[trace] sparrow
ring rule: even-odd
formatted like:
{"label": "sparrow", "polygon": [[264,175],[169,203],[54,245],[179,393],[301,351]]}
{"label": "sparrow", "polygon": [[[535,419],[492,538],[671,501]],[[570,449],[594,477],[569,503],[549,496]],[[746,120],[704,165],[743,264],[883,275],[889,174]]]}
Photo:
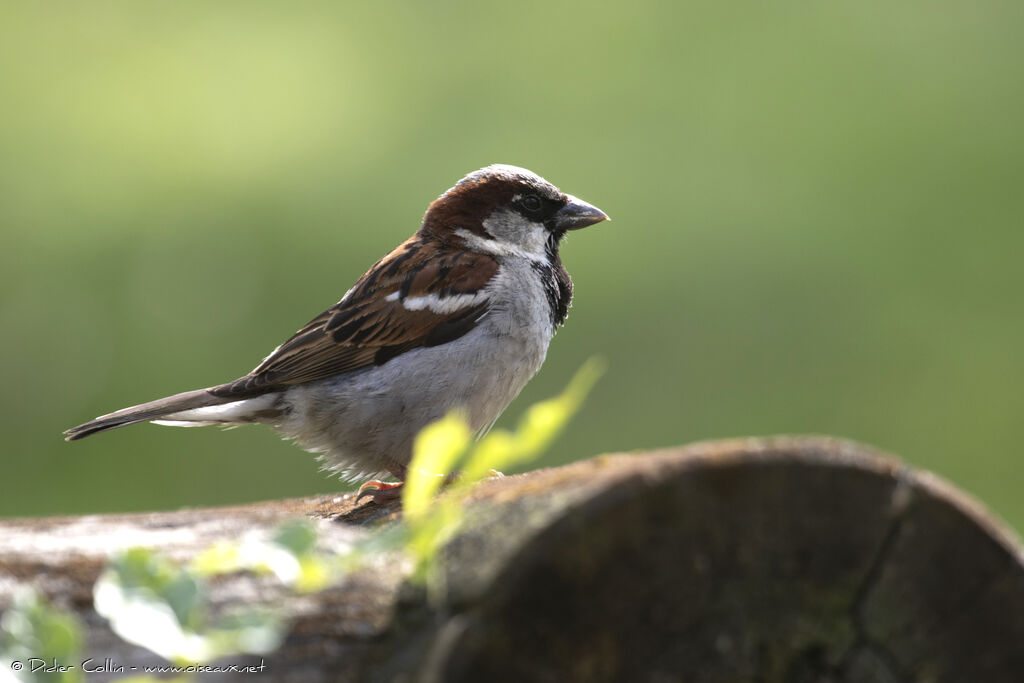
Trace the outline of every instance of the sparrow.
{"label": "sparrow", "polygon": [[527,169],[497,163],[469,174],[431,203],[418,230],[361,276],[338,302],[310,321],[247,374],[231,382],[169,396],[104,415],[65,431],[67,441],[139,422],[178,426],[265,424],[319,456],[324,468],[352,481],[389,474],[403,481],[417,432],[454,409],[462,409],[475,433],[484,434],[541,367],[555,331],[566,321],[574,286],[559,256],[559,246],[566,233],[609,219],[603,211],[561,190]]}

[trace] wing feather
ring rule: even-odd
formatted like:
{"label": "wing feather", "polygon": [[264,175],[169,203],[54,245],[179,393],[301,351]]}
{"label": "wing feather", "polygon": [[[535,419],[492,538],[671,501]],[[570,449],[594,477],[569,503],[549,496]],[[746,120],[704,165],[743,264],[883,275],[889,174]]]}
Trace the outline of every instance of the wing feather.
{"label": "wing feather", "polygon": [[[487,297],[473,296],[461,300],[447,299],[455,295],[478,295],[498,272],[498,262],[490,255],[453,249],[438,248],[419,235],[414,235],[368,270],[344,298],[305,325],[246,376],[211,390],[214,395],[225,397],[247,397],[384,363],[402,353],[418,347],[437,346],[461,337],[475,327],[488,311]],[[438,306],[419,306],[413,311],[405,307],[406,299],[435,296]],[[446,299],[450,302],[466,301],[466,305],[442,304]]]}

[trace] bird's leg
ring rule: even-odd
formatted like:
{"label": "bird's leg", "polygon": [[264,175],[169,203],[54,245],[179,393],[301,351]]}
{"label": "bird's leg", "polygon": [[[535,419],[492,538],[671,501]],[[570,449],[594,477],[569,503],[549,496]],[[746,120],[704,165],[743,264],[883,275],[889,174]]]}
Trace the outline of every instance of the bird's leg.
{"label": "bird's leg", "polygon": [[406,466],[397,466],[388,469],[390,473],[396,477],[399,481],[389,482],[378,480],[371,480],[364,483],[358,490],[356,499],[357,503],[365,497],[369,497],[372,502],[380,504],[397,499],[401,497],[403,483],[406,478]]}
{"label": "bird's leg", "polygon": [[[371,480],[366,482],[359,488],[356,499],[358,503],[362,498],[367,497],[374,503],[384,503],[401,497],[403,481],[389,482],[378,480]],[[444,486],[448,486],[457,481],[461,478],[461,472],[453,472],[445,476]],[[487,478],[496,478],[505,476],[500,472],[491,468],[488,473]],[[401,476],[405,477],[403,472]]]}

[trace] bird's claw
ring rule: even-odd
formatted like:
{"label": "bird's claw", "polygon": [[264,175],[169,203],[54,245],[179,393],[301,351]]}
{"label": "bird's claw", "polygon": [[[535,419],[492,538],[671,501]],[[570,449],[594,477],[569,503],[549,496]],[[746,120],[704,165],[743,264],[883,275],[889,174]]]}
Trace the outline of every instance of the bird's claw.
{"label": "bird's claw", "polygon": [[356,498],[357,503],[365,497],[368,497],[374,503],[380,504],[400,498],[403,482],[386,482],[378,480],[371,480],[363,484],[359,489]]}

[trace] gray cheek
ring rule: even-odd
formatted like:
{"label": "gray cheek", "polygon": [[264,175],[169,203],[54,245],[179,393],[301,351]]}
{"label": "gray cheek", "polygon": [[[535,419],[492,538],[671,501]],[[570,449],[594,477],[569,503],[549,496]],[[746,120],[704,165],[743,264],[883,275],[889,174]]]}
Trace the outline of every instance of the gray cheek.
{"label": "gray cheek", "polygon": [[526,252],[542,258],[545,254],[548,232],[543,223],[531,221],[514,211],[502,207],[494,210],[490,216],[483,221],[483,227],[494,239],[521,248]]}

